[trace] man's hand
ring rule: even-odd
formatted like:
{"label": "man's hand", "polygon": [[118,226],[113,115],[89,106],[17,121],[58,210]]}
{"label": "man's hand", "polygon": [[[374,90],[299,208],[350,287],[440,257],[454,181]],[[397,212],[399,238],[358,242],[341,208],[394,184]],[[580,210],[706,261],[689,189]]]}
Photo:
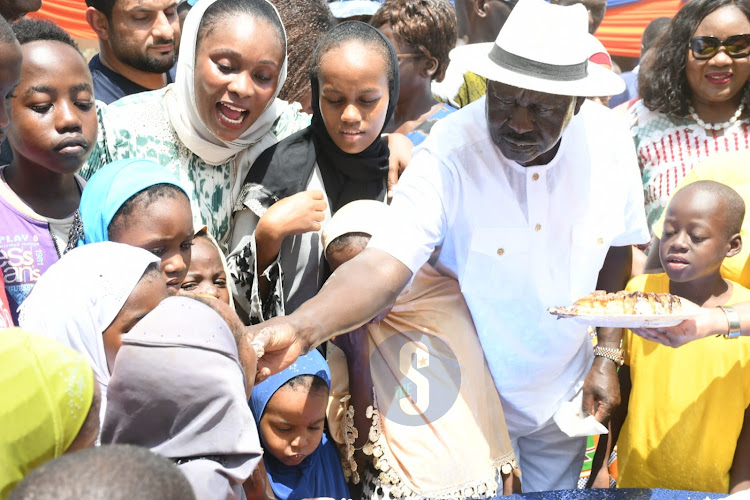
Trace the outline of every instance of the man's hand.
{"label": "man's hand", "polygon": [[389,171],[387,180],[388,198],[392,198],[394,189],[400,176],[406,168],[411,158],[412,152],[414,147],[410,140],[404,135],[397,133],[390,133],[387,137],[390,152],[389,159]]}
{"label": "man's hand", "polygon": [[256,385],[274,374],[283,370],[295,362],[298,357],[305,354],[309,351],[310,346],[299,338],[296,330],[286,317],[277,317],[258,325],[247,328],[243,341],[249,344],[259,356],[255,381]]}
{"label": "man's hand", "polygon": [[665,345],[673,347],[679,347],[689,342],[717,334],[728,332],[728,326],[726,318],[723,312],[717,308],[704,308],[701,313],[696,315],[694,318],[685,320],[675,326],[670,327],[633,329],[632,331],[638,335],[649,340]]}
{"label": "man's hand", "polygon": [[611,360],[600,357],[595,357],[593,365],[585,379],[583,389],[583,398],[582,403],[583,409],[587,414],[594,415],[595,419],[606,426],[614,411],[620,404],[620,391],[615,362]]}

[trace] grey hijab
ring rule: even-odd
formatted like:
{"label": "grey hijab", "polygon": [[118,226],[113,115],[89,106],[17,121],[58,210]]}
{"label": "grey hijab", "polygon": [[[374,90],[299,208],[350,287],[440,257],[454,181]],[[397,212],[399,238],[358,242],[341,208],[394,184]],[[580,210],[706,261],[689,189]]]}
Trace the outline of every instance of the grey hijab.
{"label": "grey hijab", "polygon": [[233,335],[221,316],[206,305],[187,297],[169,297],[141,321],[124,337],[109,385],[108,405],[102,432],[102,443],[123,443],[143,446],[176,462],[193,486],[197,500],[242,499],[242,484],[251,474],[260,460],[261,452],[256,426],[247,402],[244,374]]}

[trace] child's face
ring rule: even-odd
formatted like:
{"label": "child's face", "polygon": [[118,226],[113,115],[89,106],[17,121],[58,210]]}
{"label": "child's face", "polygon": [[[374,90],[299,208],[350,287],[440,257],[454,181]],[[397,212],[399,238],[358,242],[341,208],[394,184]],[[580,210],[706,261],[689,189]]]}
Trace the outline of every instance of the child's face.
{"label": "child's face", "polygon": [[726,221],[722,215],[725,205],[715,194],[697,190],[690,190],[677,193],[667,208],[663,233],[659,249],[661,262],[671,281],[685,282],[708,276],[719,271],[723,259],[736,253],[733,249],[732,239],[725,229]]}
{"label": "child's face", "polygon": [[8,137],[14,156],[14,163],[38,165],[57,174],[72,174],[80,169],[90,154],[95,143],[97,134],[97,117],[94,104],[93,85],[90,73],[84,59],[75,49],[64,43],[53,41],[37,41],[22,45],[23,59],[21,79],[13,100],[11,125],[8,130]]}
{"label": "child's face", "polygon": [[197,295],[202,294],[211,295],[229,305],[229,292],[226,274],[217,248],[206,237],[197,237],[194,242],[191,252],[190,266],[181,286],[180,295]]}
{"label": "child's face", "polygon": [[176,197],[162,197],[151,203],[146,210],[136,209],[128,218],[127,223],[109,236],[112,241],[129,244],[149,251],[161,259],[160,268],[167,284],[167,290],[170,295],[176,295],[187,273],[191,260],[191,250],[194,234],[191,207],[186,196],[181,194]]}
{"label": "child's face", "polygon": [[324,425],[328,396],[327,391],[315,390],[310,391],[306,388],[299,386],[294,387],[282,386],[270,399],[263,414],[259,428],[265,451],[272,454],[277,460],[288,466],[294,466],[298,465],[317,448],[321,441]]}
{"label": "child's face", "polygon": [[389,101],[388,83],[386,63],[379,53],[356,42],[349,42],[326,53],[321,59],[319,76],[320,92],[319,103],[322,117],[329,135],[335,144],[346,153],[355,154],[362,152],[378,138],[384,125]]}
{"label": "child's face", "polygon": [[113,371],[116,355],[121,346],[122,336],[130,331],[141,319],[155,308],[163,300],[168,296],[166,282],[161,274],[151,273],[142,277],[111,324],[103,332],[103,340],[107,363],[110,373]]}
{"label": "child's face", "polygon": [[4,141],[6,137],[6,133],[10,123],[10,108],[11,96],[19,83],[21,78],[22,58],[22,52],[19,44],[15,41],[12,43],[0,43],[0,142]]}

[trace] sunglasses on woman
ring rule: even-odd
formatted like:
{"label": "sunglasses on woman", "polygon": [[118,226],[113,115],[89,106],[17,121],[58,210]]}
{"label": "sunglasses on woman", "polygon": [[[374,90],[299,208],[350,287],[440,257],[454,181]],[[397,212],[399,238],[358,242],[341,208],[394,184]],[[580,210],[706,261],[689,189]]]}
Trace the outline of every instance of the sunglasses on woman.
{"label": "sunglasses on woman", "polygon": [[713,58],[718,52],[721,47],[724,47],[727,55],[734,59],[748,57],[750,54],[750,34],[741,34],[731,36],[723,41],[716,37],[712,36],[699,36],[692,39],[689,46],[695,59],[704,60]]}

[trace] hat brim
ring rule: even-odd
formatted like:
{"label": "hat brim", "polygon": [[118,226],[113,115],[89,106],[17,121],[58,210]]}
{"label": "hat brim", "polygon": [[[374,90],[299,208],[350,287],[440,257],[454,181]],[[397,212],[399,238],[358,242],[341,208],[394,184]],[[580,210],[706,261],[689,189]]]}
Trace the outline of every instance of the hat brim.
{"label": "hat brim", "polygon": [[498,65],[489,58],[489,54],[494,42],[471,44],[454,49],[450,53],[450,61],[455,61],[465,69],[488,79],[517,87],[535,91],[558,95],[588,97],[611,96],[621,94],[626,88],[624,80],[618,75],[612,71],[590,62],[587,66],[587,76],[583,79],[568,81],[553,80],[521,74],[504,68]]}

